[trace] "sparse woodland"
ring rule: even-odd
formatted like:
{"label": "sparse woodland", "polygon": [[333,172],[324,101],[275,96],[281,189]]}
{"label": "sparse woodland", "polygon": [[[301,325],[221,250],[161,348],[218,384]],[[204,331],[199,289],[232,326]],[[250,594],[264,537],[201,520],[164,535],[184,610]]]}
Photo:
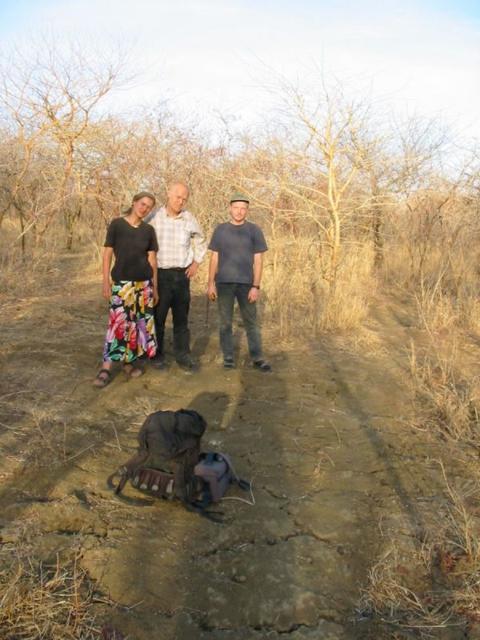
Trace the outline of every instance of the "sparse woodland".
{"label": "sparse woodland", "polygon": [[[209,135],[204,126],[178,123],[168,106],[142,105],[130,116],[106,105],[122,101],[125,59],[117,53],[91,57],[76,45],[63,52],[53,46],[30,56],[3,57],[0,69],[0,301],[31,294],[61,254],[81,252],[91,256],[92,270],[98,264],[107,223],[128,205],[133,194],[142,189],[152,190],[161,201],[166,185],[173,179],[185,180],[191,188],[190,206],[208,234],[216,223],[225,219],[229,194],[236,188],[251,196],[251,217],[264,228],[269,245],[264,274],[263,322],[266,332],[286,344],[318,341],[328,332],[368,339],[367,321],[371,308],[391,298],[403,301],[423,339],[404,345],[410,361],[409,379],[418,420],[404,428],[418,430],[445,444],[445,460],[440,461],[450,507],[444,520],[444,529],[424,532],[423,544],[409,557],[410,573],[395,570],[400,566],[398,541],[392,541],[392,551],[372,561],[372,569],[359,606],[366,616],[418,635],[449,627],[450,623],[476,624],[480,619],[480,529],[472,488],[480,477],[480,402],[474,350],[465,355],[465,340],[480,348],[479,256],[480,222],[480,154],[473,140],[462,141],[432,122],[413,117],[399,122],[364,101],[350,100],[338,85],[327,86],[320,76],[316,93],[278,81],[278,108],[269,115],[260,131],[231,132],[227,120]],[[449,475],[450,458],[460,459],[473,483],[466,488]],[[433,593],[425,586],[433,570],[442,574]],[[6,581],[0,587],[0,603],[6,603],[13,594]],[[206,270],[195,282],[199,291],[205,290]],[[11,581],[14,571],[1,576]]]}

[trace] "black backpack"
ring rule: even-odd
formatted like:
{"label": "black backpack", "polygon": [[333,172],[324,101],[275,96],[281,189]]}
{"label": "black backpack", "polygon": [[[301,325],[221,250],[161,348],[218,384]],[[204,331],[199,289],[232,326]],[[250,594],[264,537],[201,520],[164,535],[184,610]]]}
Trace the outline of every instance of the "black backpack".
{"label": "black backpack", "polygon": [[[194,469],[199,460],[201,438],[207,426],[202,416],[194,410],[181,409],[177,411],[158,411],[148,415],[138,435],[139,448],[136,455],[131,458],[115,473],[109,479],[109,485],[114,487],[116,495],[121,493],[128,479],[135,488],[154,496],[166,499],[178,499],[187,507],[196,510],[195,501],[199,491],[199,480],[194,473]],[[120,479],[116,488],[113,482],[114,475],[119,475]]]}

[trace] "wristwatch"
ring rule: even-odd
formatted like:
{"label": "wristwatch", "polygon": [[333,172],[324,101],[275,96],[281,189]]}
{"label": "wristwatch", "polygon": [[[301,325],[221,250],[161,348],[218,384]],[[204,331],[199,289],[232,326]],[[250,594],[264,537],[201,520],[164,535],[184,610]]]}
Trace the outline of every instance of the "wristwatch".
{"label": "wristwatch", "polygon": [[254,289],[260,290],[260,285],[256,285],[252,284],[252,288],[256,288]]}

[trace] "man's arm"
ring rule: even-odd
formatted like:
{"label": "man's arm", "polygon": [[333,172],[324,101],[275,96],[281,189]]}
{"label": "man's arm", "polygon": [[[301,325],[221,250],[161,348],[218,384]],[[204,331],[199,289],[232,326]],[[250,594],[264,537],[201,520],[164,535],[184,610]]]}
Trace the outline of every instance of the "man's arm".
{"label": "man's arm", "polygon": [[191,219],[191,224],[190,239],[193,252],[193,261],[187,268],[185,272],[187,277],[190,279],[196,275],[199,266],[206,254],[207,248],[207,243],[202,230],[196,218],[192,214]]}
{"label": "man's arm", "polygon": [[251,304],[258,300],[260,293],[260,288],[263,266],[263,253],[254,253],[253,270],[253,281],[252,286],[248,294],[248,300]]}
{"label": "man's arm", "polygon": [[217,273],[218,267],[218,252],[212,250],[210,257],[208,277],[208,282],[207,295],[210,300],[214,301],[217,297],[217,292],[215,282],[215,277]]}

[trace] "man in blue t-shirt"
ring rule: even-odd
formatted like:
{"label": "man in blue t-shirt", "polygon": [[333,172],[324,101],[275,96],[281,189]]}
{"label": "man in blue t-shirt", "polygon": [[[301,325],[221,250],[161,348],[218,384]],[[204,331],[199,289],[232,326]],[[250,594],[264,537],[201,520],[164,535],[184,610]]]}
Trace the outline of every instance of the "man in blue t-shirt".
{"label": "man in blue t-shirt", "polygon": [[263,358],[260,332],[257,323],[256,304],[259,299],[263,260],[263,253],[268,249],[263,233],[258,226],[246,220],[249,207],[249,199],[241,194],[235,193],[230,200],[230,221],[219,225],[215,228],[209,246],[211,252],[207,295],[210,300],[217,300],[220,320],[220,343],[223,353],[223,366],[228,369],[235,368],[232,327],[234,301],[237,300],[246,331],[250,356],[254,367],[263,372],[271,371],[271,366]]}

